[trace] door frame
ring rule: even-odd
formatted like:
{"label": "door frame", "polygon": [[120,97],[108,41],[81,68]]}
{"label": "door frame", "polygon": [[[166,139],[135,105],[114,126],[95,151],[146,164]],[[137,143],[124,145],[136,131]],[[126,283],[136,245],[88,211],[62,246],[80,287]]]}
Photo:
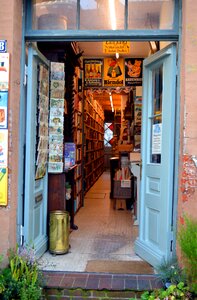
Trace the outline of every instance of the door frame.
{"label": "door frame", "polygon": [[[20,125],[19,123],[20,131],[19,154],[18,166],[21,170],[24,169],[25,155],[25,123],[26,113],[25,109],[26,103],[25,81],[26,73],[25,63],[26,59],[25,46],[26,48],[26,42],[34,42],[43,41],[47,42],[62,41],[68,42],[77,41],[95,41],[118,40],[122,41],[126,40],[133,41],[173,41],[178,42],[178,61],[177,84],[176,107],[175,113],[176,117],[175,122],[175,137],[176,135],[174,150],[174,177],[175,179],[173,189],[173,220],[175,221],[177,217],[176,209],[178,201],[178,181],[179,159],[179,152],[180,146],[179,142],[180,130],[180,74],[181,40],[181,26],[180,26],[182,18],[182,1],[175,0],[175,23],[177,23],[177,27],[175,31],[169,30],[156,31],[148,30],[125,30],[115,31],[111,30],[105,31],[72,30],[66,31],[61,30],[58,34],[52,35],[50,30],[44,32],[34,31],[30,29],[30,23],[31,19],[30,16],[31,12],[30,7],[30,1],[23,0],[23,21],[22,40],[23,42],[21,56],[21,82],[23,82],[20,90],[21,94],[20,103]],[[19,207],[17,215],[17,241],[21,244],[22,240],[21,236],[23,235],[24,211],[24,179],[25,175],[24,172],[20,172],[18,180],[18,205]],[[176,252],[176,243],[174,243],[173,252]],[[176,224],[174,224],[175,232],[176,230]],[[25,14],[28,10],[28,15]]]}

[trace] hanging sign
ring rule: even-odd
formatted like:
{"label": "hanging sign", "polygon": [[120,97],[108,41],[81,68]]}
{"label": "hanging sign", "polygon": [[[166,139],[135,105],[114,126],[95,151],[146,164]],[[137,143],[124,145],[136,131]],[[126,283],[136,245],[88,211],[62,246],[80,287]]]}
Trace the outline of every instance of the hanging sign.
{"label": "hanging sign", "polygon": [[117,58],[105,58],[104,61],[104,86],[108,86],[113,87],[123,86],[124,80],[124,62],[123,58],[115,59]]}
{"label": "hanging sign", "polygon": [[0,168],[0,205],[2,206],[6,206],[7,204],[7,198],[8,182],[8,169],[6,168]]}
{"label": "hanging sign", "polygon": [[103,60],[101,59],[84,59],[83,63],[84,63],[85,76],[84,79],[84,86],[87,87],[101,87],[102,85],[102,70]]}
{"label": "hanging sign", "polygon": [[103,53],[108,54],[112,54],[116,53],[123,54],[129,54],[130,52],[130,42],[126,41],[106,41],[104,42],[103,43]]}
{"label": "hanging sign", "polygon": [[125,61],[125,85],[128,86],[142,86],[142,72],[143,58],[126,58]]}
{"label": "hanging sign", "polygon": [[9,84],[9,53],[0,53],[0,91],[4,90],[8,90]]}
{"label": "hanging sign", "polygon": [[7,52],[7,41],[5,40],[0,40],[0,53],[4,53]]}

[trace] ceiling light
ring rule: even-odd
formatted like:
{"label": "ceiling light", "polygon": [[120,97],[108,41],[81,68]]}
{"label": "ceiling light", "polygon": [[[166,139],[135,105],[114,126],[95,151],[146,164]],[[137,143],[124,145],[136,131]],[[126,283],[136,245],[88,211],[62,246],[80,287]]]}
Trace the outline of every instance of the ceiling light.
{"label": "ceiling light", "polygon": [[119,53],[117,51],[116,53],[116,59],[120,58],[119,57]]}

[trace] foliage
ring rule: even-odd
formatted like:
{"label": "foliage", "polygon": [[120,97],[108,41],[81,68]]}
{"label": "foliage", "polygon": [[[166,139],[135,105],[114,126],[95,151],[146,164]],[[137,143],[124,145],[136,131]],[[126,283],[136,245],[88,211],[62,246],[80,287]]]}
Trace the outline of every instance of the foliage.
{"label": "foliage", "polygon": [[186,276],[183,269],[179,266],[178,260],[176,256],[175,256],[168,260],[166,262],[165,258],[164,260],[156,269],[157,273],[158,271],[159,276],[165,285],[165,283],[177,284],[180,282],[185,282],[186,280]]}
{"label": "foliage", "polygon": [[180,299],[181,300],[185,300],[194,299],[192,294],[189,292],[189,288],[186,286],[185,286],[183,282],[181,282],[176,285],[171,285],[166,289],[159,289],[151,292],[147,291],[142,294],[141,297],[142,300],[155,300],[153,299],[162,300],[176,300]]}
{"label": "foliage", "polygon": [[41,284],[41,274],[38,268],[35,257],[33,248],[23,246],[19,248],[17,246],[16,250],[10,250],[8,254],[9,263],[8,267],[1,270],[0,273],[0,299],[7,300],[11,299],[32,300],[36,300],[40,299],[42,293]]}
{"label": "foliage", "polygon": [[188,280],[188,284],[191,286],[194,291],[197,291],[197,220],[192,219],[186,216],[185,216],[184,220],[185,220],[184,224],[179,226],[181,226],[178,233],[178,240],[183,258],[186,272]]}

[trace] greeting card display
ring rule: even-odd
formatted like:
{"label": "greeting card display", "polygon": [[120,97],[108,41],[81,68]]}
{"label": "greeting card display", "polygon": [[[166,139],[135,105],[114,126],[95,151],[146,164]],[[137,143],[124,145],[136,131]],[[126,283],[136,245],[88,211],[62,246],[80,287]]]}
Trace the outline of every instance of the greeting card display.
{"label": "greeting card display", "polygon": [[49,152],[48,173],[63,173],[63,143],[64,137],[63,139],[64,117],[64,103],[65,83],[65,79],[64,64],[60,63],[52,62],[51,65],[50,98],[50,105],[49,128]]}
{"label": "greeting card display", "polygon": [[37,118],[37,143],[36,150],[37,148],[36,157],[36,170],[35,179],[40,179],[44,177],[46,173],[47,164],[48,158],[48,124],[49,102],[49,71],[47,67],[41,64],[38,67],[38,96],[37,109],[38,113]]}

